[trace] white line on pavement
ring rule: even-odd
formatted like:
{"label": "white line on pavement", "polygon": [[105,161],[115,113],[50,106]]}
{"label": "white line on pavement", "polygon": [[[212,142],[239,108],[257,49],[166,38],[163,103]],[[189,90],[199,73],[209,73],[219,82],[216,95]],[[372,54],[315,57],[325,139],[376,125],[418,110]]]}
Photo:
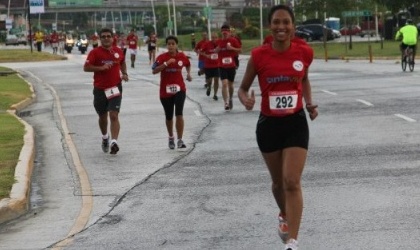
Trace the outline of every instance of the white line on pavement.
{"label": "white line on pavement", "polygon": [[321,90],[322,92],[332,95],[337,95],[337,93],[328,91],[329,90]]}
{"label": "white line on pavement", "polygon": [[375,106],[373,104],[367,101],[360,99],[356,99],[356,101],[360,102],[368,106]]}
{"label": "white line on pavement", "polygon": [[405,120],[409,122],[415,122],[417,121],[413,119],[404,115],[400,114],[393,114],[396,116]]}

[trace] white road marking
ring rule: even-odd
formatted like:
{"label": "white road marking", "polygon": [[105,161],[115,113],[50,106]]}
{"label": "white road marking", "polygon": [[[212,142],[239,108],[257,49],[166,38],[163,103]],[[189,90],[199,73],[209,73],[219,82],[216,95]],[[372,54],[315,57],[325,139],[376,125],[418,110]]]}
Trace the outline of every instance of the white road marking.
{"label": "white road marking", "polygon": [[396,116],[405,120],[409,122],[415,122],[417,121],[413,119],[404,115],[400,114],[393,114]]}
{"label": "white road marking", "polygon": [[337,95],[337,93],[326,90],[321,90],[322,92],[332,95]]}
{"label": "white road marking", "polygon": [[373,104],[367,101],[360,99],[356,99],[356,101],[360,102],[368,106],[375,106]]}

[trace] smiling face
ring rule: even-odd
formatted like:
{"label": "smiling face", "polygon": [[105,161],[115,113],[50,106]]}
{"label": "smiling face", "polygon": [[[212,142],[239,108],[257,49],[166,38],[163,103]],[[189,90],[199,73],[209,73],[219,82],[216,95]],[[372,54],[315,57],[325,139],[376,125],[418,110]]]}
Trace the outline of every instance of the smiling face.
{"label": "smiling face", "polygon": [[270,29],[272,34],[275,41],[281,42],[285,42],[291,39],[292,38],[295,31],[293,20],[292,16],[290,14],[287,10],[281,9],[277,9],[273,14],[271,18],[270,25]]}

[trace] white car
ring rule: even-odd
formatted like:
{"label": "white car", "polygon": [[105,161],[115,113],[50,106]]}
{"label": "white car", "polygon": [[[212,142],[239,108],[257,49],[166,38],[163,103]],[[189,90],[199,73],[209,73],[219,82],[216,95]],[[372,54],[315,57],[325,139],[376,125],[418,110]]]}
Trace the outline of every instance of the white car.
{"label": "white car", "polygon": [[18,38],[16,35],[8,34],[6,37],[5,44],[6,46],[11,45],[19,45]]}
{"label": "white car", "polygon": [[333,29],[332,30],[334,37],[335,38],[340,38],[341,36],[341,34],[339,30]]}

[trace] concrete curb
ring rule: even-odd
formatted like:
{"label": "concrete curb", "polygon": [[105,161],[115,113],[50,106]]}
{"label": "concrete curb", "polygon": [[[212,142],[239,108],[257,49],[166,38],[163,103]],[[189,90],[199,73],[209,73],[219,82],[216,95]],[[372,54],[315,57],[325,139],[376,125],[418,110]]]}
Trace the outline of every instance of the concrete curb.
{"label": "concrete curb", "polygon": [[31,97],[11,106],[11,108],[7,112],[11,114],[25,126],[25,130],[24,141],[15,170],[15,184],[13,184],[10,194],[10,198],[5,198],[0,201],[0,224],[10,221],[19,217],[26,213],[29,207],[29,195],[34,162],[35,150],[35,140],[33,127],[16,115],[17,112],[31,104],[35,98],[34,90],[31,84],[25,80],[28,84],[32,93]]}

